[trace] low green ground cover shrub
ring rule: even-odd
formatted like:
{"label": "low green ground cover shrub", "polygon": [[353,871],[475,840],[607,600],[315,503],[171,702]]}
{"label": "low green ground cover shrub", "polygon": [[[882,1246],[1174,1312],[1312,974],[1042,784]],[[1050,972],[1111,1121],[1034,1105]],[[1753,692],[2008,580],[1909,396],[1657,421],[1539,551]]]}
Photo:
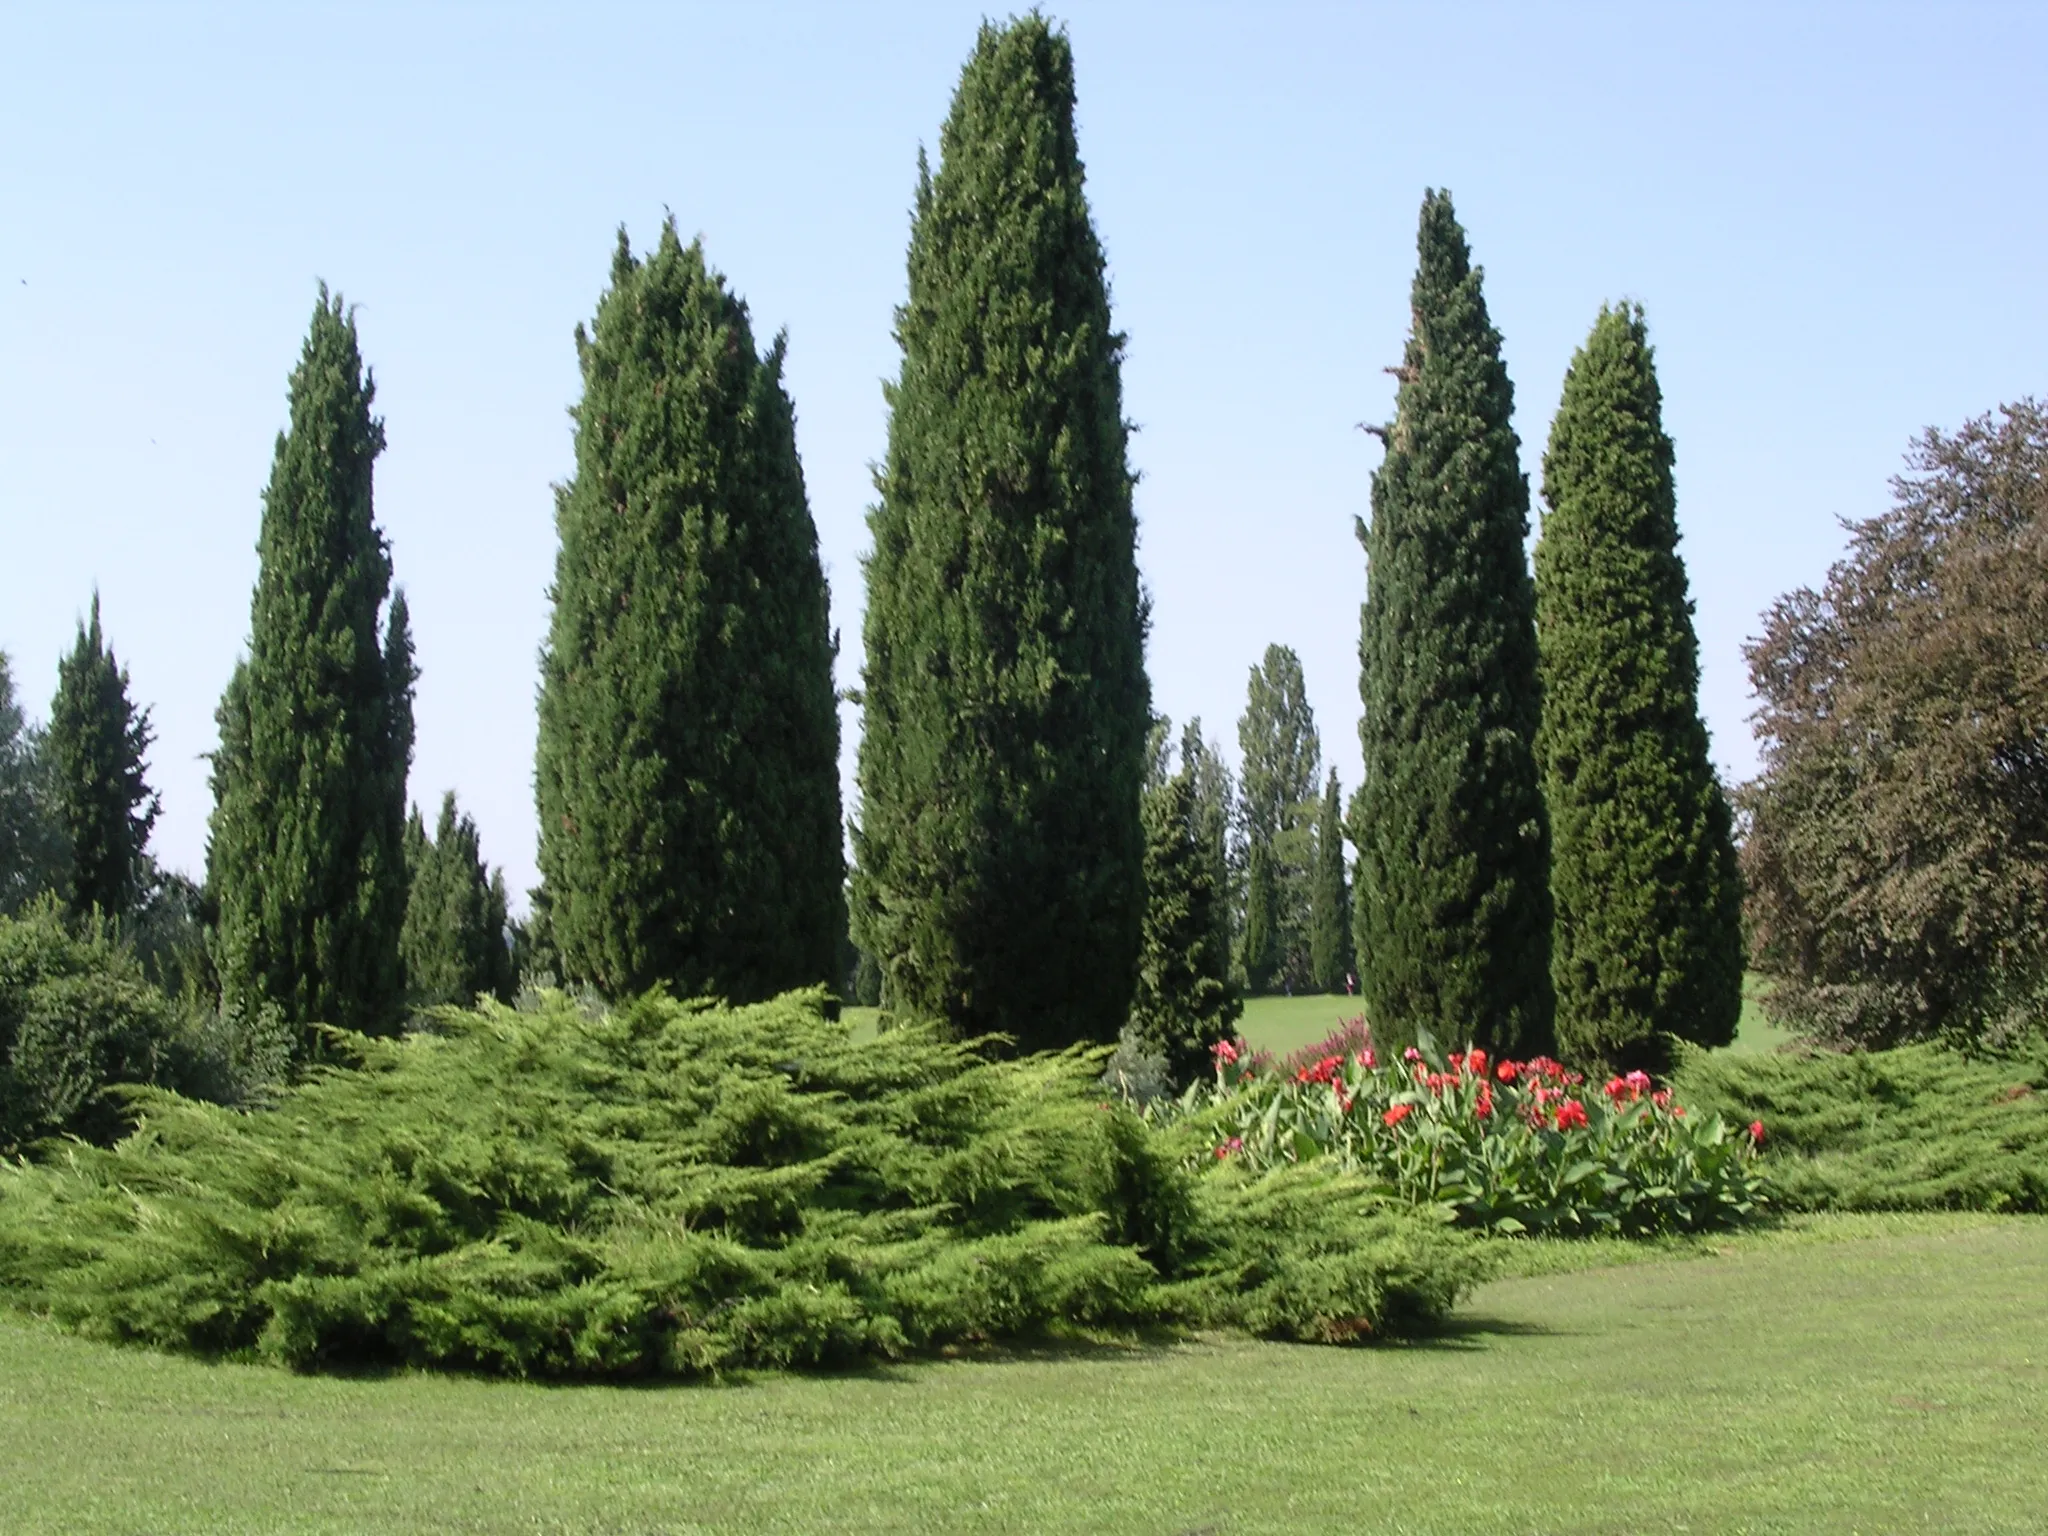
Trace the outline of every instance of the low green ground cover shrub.
{"label": "low green ground cover shrub", "polygon": [[993,1062],[914,1027],[858,1042],[813,993],[739,1010],[651,997],[606,1013],[549,993],[537,1010],[440,1011],[437,1031],[390,1042],[344,1038],[360,1065],[325,1069],[251,1113],[139,1090],[140,1130],[111,1149],[72,1144],[39,1163],[0,1167],[0,1285],[20,1303],[95,1335],[208,1352],[251,1354],[301,1368],[391,1362],[539,1376],[703,1376],[746,1367],[847,1365],[1063,1327],[1234,1326],[1277,1337],[1338,1341],[1442,1316],[1485,1267],[1474,1243],[1426,1214],[1390,1209],[1378,1182],[1340,1165],[1204,1168],[1183,1128],[1156,1128],[1100,1097],[1101,1051]]}
{"label": "low green ground cover shrub", "polygon": [[1495,1233],[1648,1234],[1728,1226],[1758,1213],[1766,1198],[1755,1133],[1714,1114],[1692,1113],[1638,1072],[1595,1086],[1551,1059],[1489,1062],[1482,1051],[1440,1053],[1426,1040],[1395,1062],[1380,1063],[1361,1020],[1281,1062],[1220,1046],[1213,1078],[1151,1113],[1161,1120],[1186,1124],[1208,1140],[1214,1159],[1264,1169],[1333,1162],[1398,1203],[1443,1209],[1458,1223]]}
{"label": "low green ground cover shrub", "polygon": [[1779,1198],[1794,1208],[1820,1210],[1964,1209],[2033,1212],[2048,1210],[2048,1056],[1969,1056],[1934,1043],[1859,1053],[1807,1052],[1749,1056],[1693,1053],[1677,1069],[1673,1086],[1688,1102],[1734,1120],[1759,1120],[1768,1128],[1768,1171]]}

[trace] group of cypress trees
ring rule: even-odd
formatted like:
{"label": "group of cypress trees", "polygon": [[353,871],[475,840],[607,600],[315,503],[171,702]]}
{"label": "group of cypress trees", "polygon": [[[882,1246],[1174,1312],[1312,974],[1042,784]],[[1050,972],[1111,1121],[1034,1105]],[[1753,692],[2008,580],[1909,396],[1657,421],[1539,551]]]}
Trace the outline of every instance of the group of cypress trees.
{"label": "group of cypress trees", "polygon": [[1697,647],[1677,540],[1671,449],[1640,308],[1605,309],[1571,368],[1545,460],[1546,516],[1533,579],[1525,555],[1529,494],[1511,424],[1512,394],[1475,265],[1447,194],[1431,192],[1422,204],[1411,330],[1368,523],[1358,527],[1369,561],[1360,650],[1365,777],[1350,820],[1358,851],[1354,925],[1369,1015],[1385,1037],[1473,1038],[1498,1051],[1553,1051],[1620,1066],[1658,1065],[1669,1036],[1724,1044],[1739,1013],[1743,942],[1729,818],[1697,709]]}
{"label": "group of cypress trees", "polygon": [[[575,335],[583,382],[541,673],[535,777],[542,880],[531,941],[569,979],[615,995],[657,984],[746,1001],[835,976],[850,927],[891,1008],[1028,1048],[1110,1038],[1132,1020],[1184,1076],[1232,1020],[1228,770],[1192,723],[1176,771],[1145,789],[1150,705],[1120,357],[1074,129],[1074,66],[1066,36],[1036,15],[982,28],[943,127],[935,172],[921,158],[867,578],[854,870],[843,867],[829,601],[783,381],[784,338],[757,349],[746,306],[669,221],[644,258],[621,236],[593,324]],[[1724,1040],[1737,1010],[1742,955],[1728,819],[1696,710],[1697,658],[1673,509],[1672,456],[1640,309],[1606,310],[1573,365],[1545,461],[1546,521],[1533,581],[1524,551],[1530,509],[1499,340],[1448,195],[1431,192],[1423,204],[1411,331],[1372,501],[1360,650],[1365,778],[1348,817],[1358,862],[1348,895],[1337,777],[1326,779],[1296,657],[1276,646],[1255,674],[1243,727],[1244,974],[1257,987],[1289,967],[1330,990],[1356,966],[1379,1031],[1647,1062],[1660,1032]],[[415,674],[406,605],[373,513],[373,465],[385,442],[351,312],[321,289],[265,496],[249,648],[221,700],[207,869],[223,1000],[299,1022],[389,1029],[406,1006],[511,991],[504,892],[450,794],[433,835],[405,812]],[[154,805],[139,774],[149,723],[130,708],[94,604],[50,731],[71,801],[77,899],[111,910],[130,900]]]}

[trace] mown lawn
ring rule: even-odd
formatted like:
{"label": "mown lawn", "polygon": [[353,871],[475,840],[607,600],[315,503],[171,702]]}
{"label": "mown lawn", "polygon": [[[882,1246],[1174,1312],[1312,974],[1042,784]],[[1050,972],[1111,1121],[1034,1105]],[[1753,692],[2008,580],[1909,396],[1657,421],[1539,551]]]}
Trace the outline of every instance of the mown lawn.
{"label": "mown lawn", "polygon": [[1514,1250],[1525,1275],[1480,1291],[1452,1335],[1418,1346],[1340,1350],[1217,1341],[954,1361],[846,1378],[772,1378],[724,1388],[570,1389],[423,1377],[299,1378],[260,1367],[210,1365],[87,1343],[0,1313],[0,1526],[9,1531],[1062,1531],[2039,1531],[2048,1502],[2048,1221],[2030,1217],[1807,1218],[1780,1232],[1649,1250],[1531,1243]]}

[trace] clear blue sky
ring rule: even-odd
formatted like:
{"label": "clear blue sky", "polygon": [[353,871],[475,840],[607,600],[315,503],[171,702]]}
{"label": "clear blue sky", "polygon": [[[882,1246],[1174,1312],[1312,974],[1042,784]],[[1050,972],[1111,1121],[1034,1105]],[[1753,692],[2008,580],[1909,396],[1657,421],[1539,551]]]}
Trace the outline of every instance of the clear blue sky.
{"label": "clear blue sky", "polygon": [[[532,698],[554,550],[551,485],[571,470],[572,328],[593,311],[619,223],[645,244],[669,209],[750,302],[761,336],[787,326],[800,444],[842,631],[841,682],[856,677],[869,463],[881,454],[915,156],[936,134],[981,12],[976,6],[173,7],[0,9],[0,640],[33,713],[46,713],[57,661],[97,583],[111,637],[156,720],[161,856],[196,874],[202,869],[214,705],[246,635],[260,494],[318,278],[354,301],[389,433],[376,504],[412,607],[421,666],[414,798],[457,787],[518,889],[533,881]],[[1357,783],[1356,629],[1364,566],[1352,532],[1379,449],[1354,423],[1385,418],[1405,330],[1416,211],[1426,185],[1452,189],[1502,330],[1532,479],[1567,362],[1604,299],[1641,299],[1659,348],[1717,761],[1738,777],[1754,770],[1741,646],[1775,594],[1819,579],[1842,546],[1837,519],[1876,512],[1911,436],[2048,387],[2048,5],[1183,6],[1077,3],[1058,8],[1077,50],[1083,156],[1124,330],[1156,705],[1233,743],[1248,667],[1276,640],[1302,654],[1327,758]]]}

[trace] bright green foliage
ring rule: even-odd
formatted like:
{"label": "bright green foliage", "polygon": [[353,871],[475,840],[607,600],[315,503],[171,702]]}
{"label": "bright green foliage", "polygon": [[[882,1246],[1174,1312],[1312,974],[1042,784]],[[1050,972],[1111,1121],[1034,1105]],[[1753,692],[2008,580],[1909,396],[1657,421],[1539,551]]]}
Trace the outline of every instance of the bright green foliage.
{"label": "bright green foliage", "polygon": [[69,860],[43,733],[28,724],[15,695],[10,661],[5,652],[0,652],[0,915],[18,911],[40,894],[62,890],[68,877]]}
{"label": "bright green foliage", "polygon": [[262,518],[248,655],[237,665],[217,713],[221,741],[213,759],[208,884],[219,909],[216,958],[225,1005],[252,1015],[273,1004],[290,1023],[380,1031],[398,1026],[404,993],[398,941],[408,892],[402,842],[412,742],[413,661],[404,594],[392,596],[381,640],[377,618],[390,592],[391,563],[373,515],[373,463],[385,444],[382,422],[370,414],[375,384],[362,366],[353,314],[323,286],[299,364],[290,378],[290,428],[278,437]]}
{"label": "bright green foliage", "polygon": [[509,1003],[517,986],[508,939],[508,919],[502,871],[489,871],[481,856],[477,828],[471,816],[458,813],[454,791],[445,795],[431,841],[416,808],[407,824],[406,847],[411,886],[400,943],[409,1003],[416,1007],[473,1002],[480,993]]}
{"label": "bright green foliage", "polygon": [[1604,309],[1570,368],[1544,460],[1545,515],[1535,566],[1543,718],[1536,744],[1552,831],[1553,976],[1560,1050],[1575,1062],[1661,1069],[1669,1036],[1711,1046],[1731,1042],[1740,1012],[1743,963],[1741,892],[1728,807],[1713,767],[1697,700],[1699,668],[1685,569],[1677,551],[1672,445],[1661,424],[1661,396],[1640,306]]}
{"label": "bright green foliage", "polygon": [[1434,1222],[1389,1214],[1363,1182],[1330,1169],[1282,1170],[1254,1182],[1191,1170],[1186,1147],[1092,1093],[1100,1051],[998,1063],[913,1025],[862,1042],[826,1017],[823,989],[740,1010],[649,997],[595,1018],[556,992],[535,1012],[442,1013],[439,1032],[359,1044],[362,1069],[319,1072],[264,1113],[236,1114],[158,1094],[144,1097],[145,1129],[108,1154],[82,1150],[48,1166],[0,1168],[0,1288],[27,1304],[99,1335],[209,1352],[243,1350],[303,1368],[387,1362],[554,1376],[700,1376],[753,1366],[843,1366],[1056,1328],[1235,1323],[1288,1337],[1338,1337],[1440,1315],[1477,1275],[1477,1256]]}
{"label": "bright green foliage", "polygon": [[1210,1048],[1230,1036],[1243,1004],[1228,980],[1228,952],[1221,944],[1215,909],[1219,899],[1212,860],[1200,841],[1193,774],[1184,763],[1181,770],[1147,793],[1143,809],[1146,838],[1146,908],[1131,1023],[1138,1038],[1164,1056],[1170,1080],[1185,1085],[1208,1069]]}
{"label": "bright green foliage", "polygon": [[936,177],[921,169],[908,262],[909,298],[896,317],[903,368],[890,389],[889,444],[871,520],[854,905],[855,937],[883,966],[885,999],[901,1011],[945,1020],[962,1036],[1001,1031],[1025,1047],[1115,1038],[1129,1010],[1143,906],[1140,796],[1151,716],[1119,371],[1123,340],[1112,328],[1102,254],[1090,221],[1074,130],[1073,62],[1067,39],[1035,14],[1005,26],[985,25],[955,93]]}
{"label": "bright green foliage", "polygon": [[834,977],[844,920],[837,716],[827,592],[795,443],[793,409],[782,383],[784,338],[758,355],[746,306],[668,220],[652,254],[636,260],[623,231],[592,330],[576,332],[584,395],[576,410],[576,476],[560,493],[552,626],[542,662],[536,778],[542,872],[552,939],[567,977],[617,997],[663,982],[679,992],[751,1000]]}
{"label": "bright green foliage", "polygon": [[128,696],[128,675],[102,639],[99,596],[94,592],[89,624],[81,624],[73,652],[61,661],[47,738],[58,811],[72,852],[69,904],[75,914],[97,910],[113,918],[127,915],[146,894],[149,876],[145,847],[160,806],[145,780],[145,756],[152,737],[147,710],[136,711]]}
{"label": "bright green foliage", "polygon": [[74,927],[51,896],[16,917],[0,917],[0,1148],[13,1148],[39,1137],[64,1134],[108,1142],[127,1125],[119,1104],[102,1091],[112,1083],[154,1083],[177,1075],[176,1018],[168,999],[148,981],[133,954],[118,941],[108,920],[93,912]]}
{"label": "bright green foliage", "polygon": [[1782,1201],[1796,1208],[1839,1211],[1941,1209],[2048,1212],[2048,1055],[1971,1057],[1930,1043],[1872,1052],[1751,1055],[1688,1053],[1674,1077],[1674,1088],[1689,1103],[1737,1123],[1760,1122],[1764,1128],[1768,1172]]}
{"label": "bright green foliage", "polygon": [[1300,989],[1312,988],[1311,911],[1313,901],[1315,788],[1321,765],[1320,743],[1298,655],[1288,646],[1271,645],[1249,678],[1246,709],[1238,724],[1241,765],[1240,815],[1248,859],[1251,848],[1265,849],[1272,889],[1270,969],[1258,988],[1285,984]]}
{"label": "bright green foliage", "polygon": [[1369,565],[1360,649],[1364,775],[1351,835],[1358,850],[1354,930],[1368,1017],[1389,1045],[1423,1030],[1527,1055],[1548,1049],[1551,1039],[1549,837],[1533,751],[1540,710],[1533,589],[1524,552],[1529,496],[1511,420],[1512,390],[1464,236],[1447,193],[1430,192],[1423,202],[1409,337],[1383,463],[1373,479],[1371,524],[1358,527]]}
{"label": "bright green foliage", "polygon": [[1310,909],[1309,942],[1311,965],[1310,984],[1313,991],[1332,993],[1343,990],[1354,965],[1351,930],[1351,902],[1346,871],[1342,809],[1336,772],[1331,768],[1315,829],[1314,864]]}

